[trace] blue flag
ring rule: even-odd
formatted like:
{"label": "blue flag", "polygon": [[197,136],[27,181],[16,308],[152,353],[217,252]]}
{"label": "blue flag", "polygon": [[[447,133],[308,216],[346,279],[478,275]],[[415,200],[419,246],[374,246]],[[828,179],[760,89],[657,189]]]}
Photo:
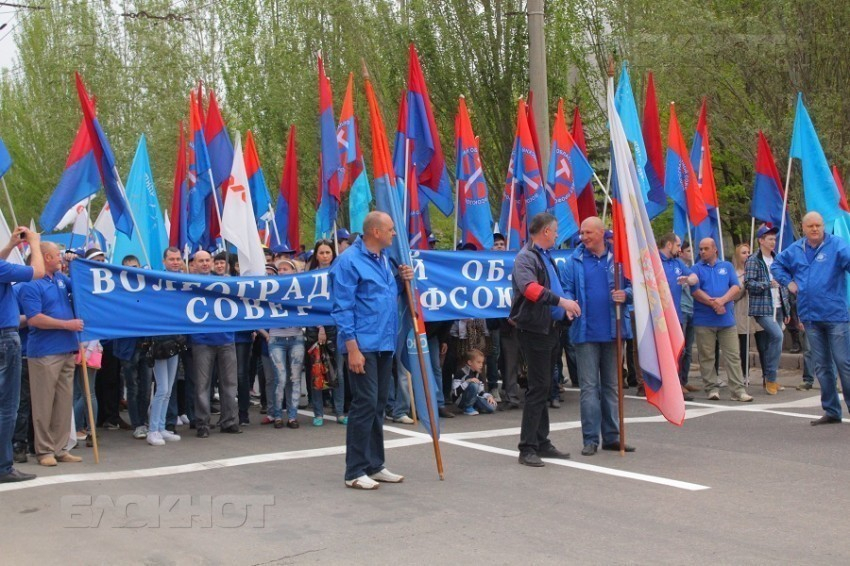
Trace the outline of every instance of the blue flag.
{"label": "blue flag", "polygon": [[662,207],[662,203],[649,200],[650,188],[649,180],[646,174],[647,154],[639,117],[628,71],[628,63],[624,61],[615,96],[615,107],[621,119],[624,130],[635,159],[636,171],[642,195],[650,218],[654,218],[666,208],[666,196]]}
{"label": "blue flag", "polygon": [[12,160],[10,155],[6,147],[1,138],[0,139],[0,177],[4,176],[8,171],[12,164]]}
{"label": "blue flag", "polygon": [[355,180],[351,187],[349,197],[350,232],[355,233],[362,233],[363,229],[363,222],[370,209],[370,204],[372,200],[372,196],[370,187],[366,172],[364,168]]}
{"label": "blue flag", "polygon": [[842,211],[839,205],[840,199],[839,192],[814,126],[807,110],[802,101],[802,93],[799,93],[789,156],[800,160],[803,174],[803,187],[807,210],[819,212],[823,217],[825,224],[829,228]]}
{"label": "blue flag", "polygon": [[144,248],[151,263],[150,269],[163,270],[162,254],[169,244],[163,216],[158,200],[146,144],[146,137],[141,135],[126,185],[127,197],[139,228],[129,237],[121,232],[117,232],[113,256],[115,263],[120,263],[126,255],[135,255],[143,266],[146,262]]}

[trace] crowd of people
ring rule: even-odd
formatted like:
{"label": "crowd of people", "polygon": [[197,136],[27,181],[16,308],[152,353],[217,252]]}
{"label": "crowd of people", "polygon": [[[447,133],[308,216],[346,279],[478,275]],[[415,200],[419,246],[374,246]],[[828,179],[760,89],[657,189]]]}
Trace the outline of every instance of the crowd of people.
{"label": "crowd of people", "polygon": [[[412,424],[409,376],[396,364],[397,296],[414,274],[408,266],[390,263],[387,250],[396,234],[390,216],[376,211],[367,216],[361,236],[340,229],[333,240],[317,240],[312,250],[267,249],[266,275],[284,275],[312,269],[329,269],[334,325],[129,338],[78,344],[77,337],[85,323],[74,316],[68,267],[77,257],[106,262],[105,253],[97,248],[63,251],[26,228],[18,227],[0,255],[0,482],[26,481],[36,476],[13,467],[33,459],[42,467],[82,461],[72,450],[79,443],[90,443],[93,427],[122,429],[155,448],[177,443],[185,426],[203,440],[214,428],[225,434],[239,434],[252,423],[252,406],[259,404],[258,424],[298,430],[300,407],[312,407],[312,426],[324,426],[326,412],[347,429],[346,486],[367,490],[404,480],[384,467],[383,422]],[[559,409],[566,386],[578,387],[584,457],[599,450],[636,450],[619,442],[617,364],[624,365],[624,385],[644,394],[629,318],[633,291],[628,280],[616,281],[610,233],[598,217],[586,218],[567,261],[555,262],[551,254],[558,232],[556,218],[543,212],[529,221],[529,241],[516,256],[512,277],[514,299],[509,316],[499,319],[470,319],[425,323],[439,414],[442,419],[521,409],[520,464],[536,467],[546,465],[542,458],[570,458],[549,441],[549,409]],[[850,248],[843,240],[825,233],[822,218],[811,212],[803,220],[804,237],[776,255],[776,228],[760,227],[755,251],[745,244],[736,247],[732,262],[721,261],[714,239],[700,240],[696,262],[687,243],[671,232],[658,238],[660,257],[685,340],[678,374],[685,401],[698,391],[716,401],[727,384],[732,401],[749,402],[749,336],[753,333],[765,392],[774,396],[783,389],[776,379],[786,328],[791,333],[793,349],[804,352],[803,391],[818,377],[825,415],[811,424],[841,423],[836,372],[847,399],[850,383],[850,331],[845,276],[850,270]],[[176,247],[162,251],[164,270],[207,276],[239,275],[238,262],[233,254],[198,251],[186,260]],[[13,265],[4,260],[22,240],[29,244],[28,266]],[[701,385],[688,380],[694,344],[697,348]],[[617,321],[626,344],[624,360],[616,359]],[[505,237],[495,233],[493,251],[505,250]],[[138,257],[122,257],[123,266],[140,267]],[[92,420],[86,402],[86,381],[92,402]],[[726,381],[720,379],[720,358],[724,363]]]}

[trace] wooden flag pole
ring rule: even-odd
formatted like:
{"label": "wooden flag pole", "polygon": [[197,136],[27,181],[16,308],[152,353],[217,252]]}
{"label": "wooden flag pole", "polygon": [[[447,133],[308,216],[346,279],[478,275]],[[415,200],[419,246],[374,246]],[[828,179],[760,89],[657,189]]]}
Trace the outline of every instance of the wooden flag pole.
{"label": "wooden flag pole", "polygon": [[80,342],[79,344],[79,353],[81,358],[82,366],[83,385],[87,408],[88,424],[91,432],[93,444],[93,449],[95,464],[99,464],[99,450],[97,438],[96,425],[94,417],[91,394],[89,387],[88,369],[86,355],[86,350]]}
{"label": "wooden flag pole", "polygon": [[792,168],[793,158],[789,156],[783,200],[782,213],[780,224],[780,228],[777,246],[777,248],[781,253],[782,247],[786,215],[788,198]]}
{"label": "wooden flag pole", "polygon": [[[751,335],[750,322],[751,317],[747,316],[746,333],[747,331],[746,342],[746,351],[744,352],[745,358],[745,387],[749,387],[750,367],[750,339]],[[754,244],[755,222],[755,217],[751,217],[751,221],[750,248],[750,253],[753,254]],[[749,305],[749,296],[747,293],[747,305]]]}
{"label": "wooden flag pole", "polygon": [[[418,332],[419,324],[417,324],[418,312],[415,307],[413,287],[414,281],[408,281],[404,286],[410,315],[413,319],[416,347],[418,359],[423,385],[427,410],[429,418],[433,446],[435,455],[438,474],[441,481],[444,480],[444,473],[441,453],[437,429],[434,417],[434,409],[431,400],[429,377],[426,368],[423,350]],[[412,382],[412,373],[409,382]],[[413,407],[415,403],[410,404]]]}
{"label": "wooden flag pole", "polygon": [[14,224],[13,230],[19,226],[16,216],[16,214],[13,206],[4,176],[4,177],[0,177],[3,187],[7,203],[9,207],[11,216]]}
{"label": "wooden flag pole", "polygon": [[[620,434],[619,437],[619,451],[621,456],[625,456],[625,434],[624,411],[623,363],[623,345],[621,325],[622,317],[622,308],[620,303],[615,303],[616,315],[616,349],[617,371],[618,401],[618,410]],[[614,263],[614,287],[615,291],[621,290],[620,280],[621,272],[621,265],[618,263]]]}

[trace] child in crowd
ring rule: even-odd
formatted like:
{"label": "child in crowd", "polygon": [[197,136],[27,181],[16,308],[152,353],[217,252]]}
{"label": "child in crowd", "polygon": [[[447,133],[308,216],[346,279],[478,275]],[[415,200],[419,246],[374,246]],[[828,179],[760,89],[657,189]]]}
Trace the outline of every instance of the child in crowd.
{"label": "child in crowd", "polygon": [[481,372],[484,366],[485,360],[484,354],[479,349],[471,349],[466,352],[465,363],[457,372],[452,384],[452,391],[456,399],[456,403],[465,415],[477,415],[481,412],[488,413],[494,413],[497,403],[491,394],[485,392],[481,377]]}

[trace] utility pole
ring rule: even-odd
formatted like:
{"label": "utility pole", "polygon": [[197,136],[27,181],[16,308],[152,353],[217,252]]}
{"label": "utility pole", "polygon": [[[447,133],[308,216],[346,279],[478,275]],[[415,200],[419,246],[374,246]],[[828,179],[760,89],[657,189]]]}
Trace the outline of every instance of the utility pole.
{"label": "utility pole", "polygon": [[541,176],[545,178],[547,167],[548,152],[550,148],[550,138],[546,54],[544,20],[544,0],[527,0],[527,9],[529,44],[529,69],[530,87],[534,94],[533,109],[538,126],[538,135],[540,143],[541,157]]}

